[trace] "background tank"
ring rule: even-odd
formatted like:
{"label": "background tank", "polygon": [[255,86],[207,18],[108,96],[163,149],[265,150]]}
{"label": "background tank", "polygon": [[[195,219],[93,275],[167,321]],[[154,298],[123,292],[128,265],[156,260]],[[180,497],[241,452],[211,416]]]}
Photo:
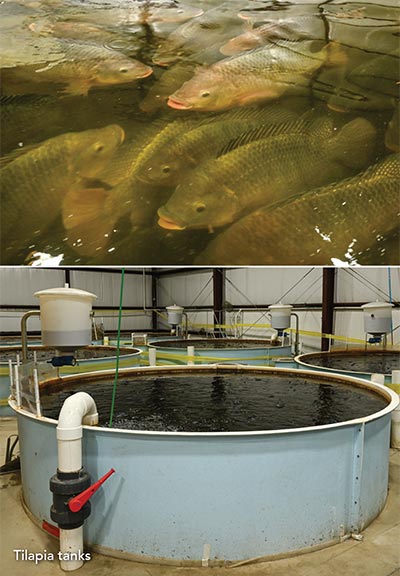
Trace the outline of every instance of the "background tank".
{"label": "background tank", "polygon": [[157,349],[157,364],[188,364],[188,354],[187,350],[188,346],[194,347],[194,363],[198,364],[221,363],[227,362],[232,363],[256,365],[268,365],[273,364],[278,357],[287,356],[291,355],[291,346],[286,346],[272,345],[269,340],[255,339],[211,338],[206,339],[196,338],[191,339],[176,339],[156,341],[150,342],[149,347]]}

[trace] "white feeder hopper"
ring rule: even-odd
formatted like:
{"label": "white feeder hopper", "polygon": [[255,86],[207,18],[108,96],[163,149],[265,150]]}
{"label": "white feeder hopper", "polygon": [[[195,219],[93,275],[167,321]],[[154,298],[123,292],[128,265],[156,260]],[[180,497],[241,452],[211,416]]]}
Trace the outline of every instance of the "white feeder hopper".
{"label": "white feeder hopper", "polygon": [[271,317],[271,324],[273,328],[280,331],[286,329],[290,327],[290,319],[293,307],[291,305],[277,304],[269,306],[269,309]]}
{"label": "white feeder hopper", "polygon": [[384,302],[375,302],[371,303],[367,303],[361,307],[364,313],[364,329],[367,334],[379,335],[389,333],[392,328],[392,310],[393,304]]}
{"label": "white feeder hopper", "polygon": [[61,350],[72,350],[89,345],[92,339],[91,332],[91,315],[92,303],[98,296],[82,290],[64,287],[49,289],[37,292],[34,295],[40,299],[40,310],[42,337],[42,342],[44,346],[49,346]]}
{"label": "white feeder hopper", "polygon": [[168,315],[168,323],[172,326],[177,326],[181,324],[184,310],[184,308],[175,304],[167,307],[166,308]]}

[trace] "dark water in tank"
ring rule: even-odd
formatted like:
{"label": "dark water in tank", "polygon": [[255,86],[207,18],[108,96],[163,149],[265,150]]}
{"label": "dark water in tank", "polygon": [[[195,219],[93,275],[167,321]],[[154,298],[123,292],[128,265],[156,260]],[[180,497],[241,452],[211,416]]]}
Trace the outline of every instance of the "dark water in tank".
{"label": "dark water in tank", "polygon": [[[369,391],[345,385],[317,382],[293,376],[287,377],[231,374],[227,375],[174,375],[168,376],[142,376],[129,380],[121,379],[118,384],[113,422],[113,427],[142,430],[207,432],[214,431],[244,431],[271,430],[321,425],[344,421],[369,415],[382,409],[388,404],[383,398]],[[65,398],[78,391],[87,391],[95,399],[100,418],[100,425],[107,426],[109,419],[113,382],[103,380],[90,384],[83,383],[69,386],[60,391],[41,396],[43,414],[56,419]]]}
{"label": "dark water in tank", "polygon": [[[398,133],[399,6],[394,0],[357,2],[337,0],[303,3],[275,0],[166,0],[4,0],[0,5],[0,39],[2,55],[1,137],[1,264],[194,264],[211,242],[218,237],[220,263],[233,264],[238,256],[245,264],[265,263],[267,249],[260,247],[258,255],[247,258],[246,232],[241,233],[240,255],[232,252],[222,235],[250,213],[307,193],[354,176],[367,200],[361,205],[350,195],[336,204],[334,217],[326,224],[306,220],[297,226],[288,226],[273,247],[277,263],[332,264],[339,260],[352,264],[396,264],[400,261],[397,210],[394,206],[393,177],[385,167],[382,175],[366,182],[364,171],[399,150]],[[257,68],[248,59],[214,79],[215,64],[247,55],[263,61]],[[271,153],[256,157],[258,142],[273,141]],[[309,261],[296,240],[300,236],[311,240]],[[334,247],[333,236],[347,239],[345,249]],[[286,152],[275,153],[277,138]],[[370,210],[382,217],[377,227]],[[325,256],[318,257],[322,237]],[[299,167],[309,166],[307,173],[297,173]],[[269,67],[275,58],[280,71]],[[237,174],[244,175],[239,188]],[[215,85],[223,92],[215,96]],[[293,175],[286,167],[293,164]]]}
{"label": "dark water in tank", "polygon": [[[80,350],[75,351],[74,355],[77,360],[88,360],[96,358],[115,357],[116,355],[116,348],[85,348]],[[17,354],[21,355],[22,350],[21,348],[13,349],[4,349],[0,349],[0,362],[5,362],[10,359],[14,361]],[[56,355],[56,350],[51,348],[40,349],[36,349],[36,356],[38,361],[45,361],[50,359]],[[135,353],[137,349],[123,349],[119,351],[121,356]],[[28,359],[33,359],[33,349],[28,347]]]}
{"label": "dark water in tank", "polygon": [[306,362],[316,366],[344,371],[349,371],[370,373],[391,374],[392,370],[400,370],[400,353],[378,353],[353,353],[337,353],[330,355],[315,355]]}
{"label": "dark water in tank", "polygon": [[180,348],[185,349],[189,346],[193,346],[197,349],[245,349],[264,348],[271,345],[270,341],[254,340],[219,339],[209,339],[205,340],[199,339],[180,340],[172,341],[164,341],[153,344],[158,348]]}

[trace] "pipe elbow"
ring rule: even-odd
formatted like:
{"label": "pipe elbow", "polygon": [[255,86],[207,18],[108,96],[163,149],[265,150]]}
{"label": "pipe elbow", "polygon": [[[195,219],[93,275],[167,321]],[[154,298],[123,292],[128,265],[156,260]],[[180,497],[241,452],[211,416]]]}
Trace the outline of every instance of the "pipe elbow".
{"label": "pipe elbow", "polygon": [[84,392],[78,392],[65,400],[60,412],[57,429],[57,440],[75,440],[82,437],[82,424],[91,425],[98,425],[98,414],[96,405],[94,399],[88,394]]}

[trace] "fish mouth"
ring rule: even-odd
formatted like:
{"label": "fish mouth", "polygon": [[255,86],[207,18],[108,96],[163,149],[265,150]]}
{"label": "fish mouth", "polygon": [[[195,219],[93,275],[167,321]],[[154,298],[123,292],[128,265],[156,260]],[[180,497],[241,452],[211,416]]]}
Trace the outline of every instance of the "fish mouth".
{"label": "fish mouth", "polygon": [[170,230],[183,230],[187,227],[180,225],[173,220],[164,216],[158,211],[158,215],[159,217],[158,222],[157,222],[160,227]]}
{"label": "fish mouth", "polygon": [[139,79],[145,78],[149,76],[153,73],[153,69],[151,68],[149,68],[143,72],[140,76],[137,76],[138,80]]}
{"label": "fish mouth", "polygon": [[167,102],[168,106],[175,109],[182,110],[188,110],[192,108],[194,106],[185,103],[174,97],[170,96]]}

